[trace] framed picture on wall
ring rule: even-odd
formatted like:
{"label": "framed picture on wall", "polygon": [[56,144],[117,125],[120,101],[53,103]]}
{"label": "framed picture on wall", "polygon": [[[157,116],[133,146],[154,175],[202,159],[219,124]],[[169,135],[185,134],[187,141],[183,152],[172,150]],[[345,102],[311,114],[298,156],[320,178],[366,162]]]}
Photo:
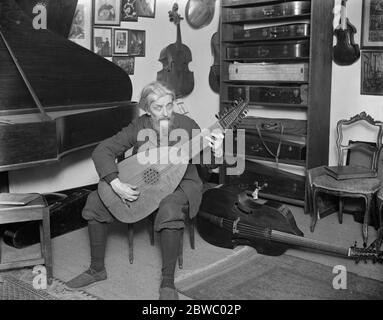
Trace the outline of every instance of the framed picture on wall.
{"label": "framed picture on wall", "polygon": [[90,50],[92,45],[92,0],[78,0],[77,6],[75,12],[69,34],[68,39]]}
{"label": "framed picture on wall", "polygon": [[146,43],[145,38],[145,31],[143,30],[129,30],[129,39],[128,52],[130,56],[145,56],[145,47]]}
{"label": "framed picture on wall", "polygon": [[134,57],[126,56],[114,56],[113,58],[113,62],[118,66],[124,70],[127,74],[132,75],[134,74],[135,59]]}
{"label": "framed picture on wall", "polygon": [[156,0],[136,0],[137,9],[137,13],[139,17],[143,17],[154,18],[155,16],[155,14]]}
{"label": "framed picture on wall", "polygon": [[93,52],[98,54],[104,57],[111,57],[112,55],[112,29],[108,28],[94,27],[93,30]]}
{"label": "framed picture on wall", "polygon": [[383,48],[383,0],[363,0],[362,17],[362,24],[361,45],[362,49]]}
{"label": "framed picture on wall", "polygon": [[368,50],[362,51],[361,58],[361,95],[383,95],[383,51]]}
{"label": "framed picture on wall", "polygon": [[94,14],[93,12],[94,20],[94,25],[120,25],[121,2],[121,0],[94,0]]}
{"label": "framed picture on wall", "polygon": [[116,54],[128,54],[128,29],[113,29],[114,34],[113,35],[114,42],[113,49],[113,53]]}
{"label": "framed picture on wall", "polygon": [[122,0],[121,5],[121,21],[138,21],[138,16],[137,11],[136,0]]}

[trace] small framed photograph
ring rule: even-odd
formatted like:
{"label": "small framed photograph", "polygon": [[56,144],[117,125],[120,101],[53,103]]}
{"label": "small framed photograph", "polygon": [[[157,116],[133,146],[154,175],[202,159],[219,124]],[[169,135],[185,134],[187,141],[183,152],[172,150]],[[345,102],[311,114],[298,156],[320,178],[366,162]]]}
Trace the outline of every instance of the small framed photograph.
{"label": "small framed photograph", "polygon": [[145,39],[145,31],[143,30],[129,30],[129,40],[128,51],[129,55],[134,56],[145,56],[145,44],[146,46]]}
{"label": "small framed photograph", "polygon": [[69,34],[68,39],[90,50],[92,46],[92,0],[78,0],[71,27]]}
{"label": "small framed photograph", "polygon": [[122,0],[121,5],[121,21],[138,21],[138,16],[137,11],[136,0]]}
{"label": "small framed photograph", "polygon": [[362,51],[361,58],[361,95],[383,95],[383,51],[368,50]]}
{"label": "small framed photograph", "polygon": [[155,14],[156,0],[136,0],[137,12],[138,16],[141,17],[155,18]]}
{"label": "small framed photograph", "polygon": [[108,28],[94,27],[93,30],[93,52],[98,54],[104,57],[111,57],[112,55],[112,28]]}
{"label": "small framed photograph", "polygon": [[383,48],[383,0],[363,0],[362,17],[362,24],[361,45],[362,49],[372,49]]}
{"label": "small framed photograph", "polygon": [[132,75],[134,74],[135,59],[134,57],[126,56],[113,56],[113,62],[118,66],[124,70],[127,74]]}
{"label": "small framed photograph", "polygon": [[128,54],[128,29],[113,29],[114,34],[113,35],[114,42],[113,49],[113,53],[116,54]]}
{"label": "small framed photograph", "polygon": [[121,0],[94,0],[94,25],[120,25],[121,2]]}

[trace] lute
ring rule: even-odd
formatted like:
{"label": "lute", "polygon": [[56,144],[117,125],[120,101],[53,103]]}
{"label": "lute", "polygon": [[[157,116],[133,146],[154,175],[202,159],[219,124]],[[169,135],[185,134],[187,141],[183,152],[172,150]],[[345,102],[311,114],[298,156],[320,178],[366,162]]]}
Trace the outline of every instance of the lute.
{"label": "lute", "polygon": [[286,205],[270,200],[263,203],[254,200],[250,192],[243,192],[233,186],[224,185],[219,188],[215,188],[208,190],[204,193],[200,210],[197,216],[197,229],[203,239],[213,245],[225,248],[233,248],[239,245],[246,245],[254,247],[258,253],[273,256],[281,255],[289,248],[294,247],[352,259],[358,262],[362,260],[383,263],[383,252],[378,250],[380,245],[378,240],[366,248],[358,248],[355,244],[349,248],[345,248],[321,241],[305,238],[303,233],[297,226],[293,215]]}
{"label": "lute", "polygon": [[[118,220],[127,223],[133,223],[146,217],[158,208],[160,201],[175,190],[183,177],[186,171],[189,161],[200,154],[203,149],[209,148],[207,143],[201,143],[205,137],[217,130],[224,131],[231,128],[236,128],[240,120],[246,115],[247,109],[247,103],[241,100],[235,102],[231,107],[221,114],[217,116],[218,121],[207,129],[203,129],[200,133],[182,144],[169,147],[165,146],[150,149],[150,151],[142,151],[118,163],[119,179],[123,182],[137,186],[140,194],[137,200],[130,202],[122,200],[113,190],[109,184],[102,180],[98,183],[98,192],[102,201],[105,205]],[[145,158],[146,164],[141,160]]]}

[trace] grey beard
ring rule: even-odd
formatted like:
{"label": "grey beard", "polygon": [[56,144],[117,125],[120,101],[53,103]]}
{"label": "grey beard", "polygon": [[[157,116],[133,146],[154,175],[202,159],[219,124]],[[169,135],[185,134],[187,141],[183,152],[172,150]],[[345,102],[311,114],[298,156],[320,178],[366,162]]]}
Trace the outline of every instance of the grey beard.
{"label": "grey beard", "polygon": [[[161,128],[160,123],[160,121],[154,121],[151,117],[152,125],[158,136],[157,135],[157,140],[160,145],[164,145],[165,143],[166,145],[168,144],[164,142],[168,142],[169,134],[174,128],[174,124],[173,117],[171,117],[168,124],[168,128]],[[162,141],[163,139],[164,141],[163,143]]]}

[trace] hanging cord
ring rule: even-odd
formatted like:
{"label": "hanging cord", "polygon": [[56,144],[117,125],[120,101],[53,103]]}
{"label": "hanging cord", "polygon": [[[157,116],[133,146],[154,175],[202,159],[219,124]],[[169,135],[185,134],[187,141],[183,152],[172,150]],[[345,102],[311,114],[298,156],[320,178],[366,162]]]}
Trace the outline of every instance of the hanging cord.
{"label": "hanging cord", "polygon": [[284,131],[284,127],[282,123],[280,123],[280,137],[276,153],[273,153],[267,145],[262,136],[260,128],[259,128],[258,124],[256,124],[256,128],[260,139],[261,139],[263,145],[269,154],[274,157],[277,165],[279,164],[279,158],[282,141]]}

